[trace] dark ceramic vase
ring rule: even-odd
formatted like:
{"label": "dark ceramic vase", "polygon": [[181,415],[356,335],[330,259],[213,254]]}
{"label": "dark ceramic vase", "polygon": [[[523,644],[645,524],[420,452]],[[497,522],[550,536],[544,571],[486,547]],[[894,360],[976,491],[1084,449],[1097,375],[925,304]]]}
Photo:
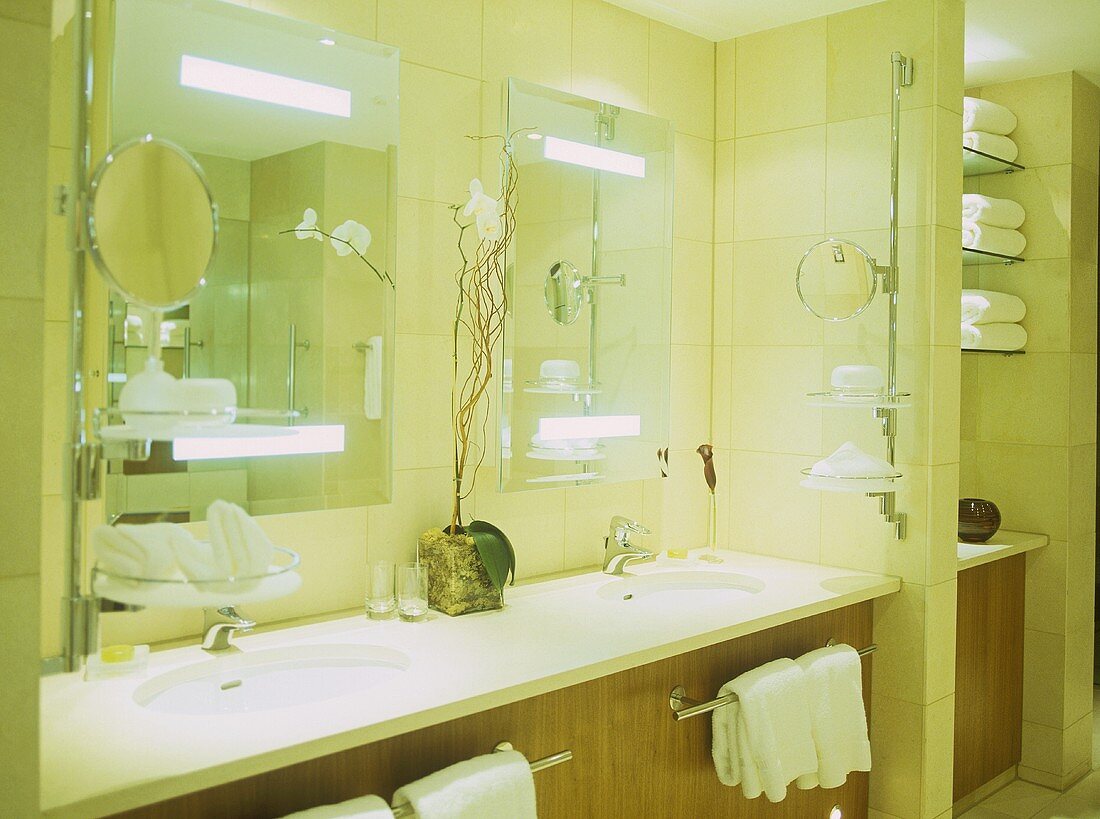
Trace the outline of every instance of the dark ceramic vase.
{"label": "dark ceramic vase", "polygon": [[989,540],[999,528],[1001,521],[1001,516],[998,507],[992,501],[974,498],[965,498],[959,500],[959,521],[958,536],[960,540],[970,543],[983,543]]}

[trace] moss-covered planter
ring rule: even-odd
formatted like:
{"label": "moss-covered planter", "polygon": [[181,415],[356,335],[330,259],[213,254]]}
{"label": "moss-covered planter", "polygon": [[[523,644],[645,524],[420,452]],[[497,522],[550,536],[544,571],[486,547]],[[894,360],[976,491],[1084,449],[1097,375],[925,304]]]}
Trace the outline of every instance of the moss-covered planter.
{"label": "moss-covered planter", "polygon": [[481,611],[503,609],[502,595],[494,586],[480,558],[473,538],[463,533],[451,535],[438,528],[433,528],[423,533],[418,540],[419,561],[428,567],[428,601],[431,608],[452,616]]}

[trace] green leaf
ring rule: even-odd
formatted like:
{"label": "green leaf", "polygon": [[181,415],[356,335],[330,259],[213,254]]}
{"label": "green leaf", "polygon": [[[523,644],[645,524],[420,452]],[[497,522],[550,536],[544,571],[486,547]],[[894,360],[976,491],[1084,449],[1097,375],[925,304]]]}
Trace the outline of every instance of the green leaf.
{"label": "green leaf", "polygon": [[514,549],[508,538],[500,529],[485,521],[472,521],[466,528],[469,535],[473,537],[480,557],[495,587],[500,591],[508,580],[510,573],[513,586],[515,581],[515,569],[516,561]]}

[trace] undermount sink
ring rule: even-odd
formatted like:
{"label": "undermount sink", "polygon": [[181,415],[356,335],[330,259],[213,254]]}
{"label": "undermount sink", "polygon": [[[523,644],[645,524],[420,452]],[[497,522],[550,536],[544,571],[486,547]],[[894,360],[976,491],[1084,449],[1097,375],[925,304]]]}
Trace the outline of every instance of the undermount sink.
{"label": "undermount sink", "polygon": [[606,600],[631,600],[658,594],[674,592],[690,592],[699,599],[726,599],[732,595],[756,594],[763,590],[766,585],[759,579],[738,573],[700,570],[702,571],[672,571],[626,576],[603,585],[596,591],[599,597]]}
{"label": "undermount sink", "polygon": [[139,705],[157,712],[192,715],[256,712],[313,703],[361,691],[391,679],[409,668],[409,657],[399,651],[377,646],[335,645],[308,645],[240,653],[196,663],[152,678],[135,689],[133,699]]}

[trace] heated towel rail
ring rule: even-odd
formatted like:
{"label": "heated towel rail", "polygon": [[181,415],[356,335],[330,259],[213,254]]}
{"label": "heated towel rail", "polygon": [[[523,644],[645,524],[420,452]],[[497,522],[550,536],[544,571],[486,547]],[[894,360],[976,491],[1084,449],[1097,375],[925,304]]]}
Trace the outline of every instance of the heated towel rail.
{"label": "heated towel rail", "polygon": [[[571,750],[565,750],[531,762],[530,767],[532,773],[538,772],[573,759],[573,754]],[[406,803],[393,806],[392,812],[394,817],[416,817],[414,808]],[[494,747],[494,751],[499,752],[515,750],[510,742],[501,742]]]}
{"label": "heated towel rail", "polygon": [[[698,701],[687,697],[683,686],[678,685],[671,692],[669,698],[669,705],[673,712],[674,719],[678,721],[711,712],[738,699],[737,694],[731,694],[708,701]],[[857,650],[858,655],[862,657],[877,651],[877,645],[873,643],[864,648]],[[834,641],[830,640],[828,645],[835,645]]]}

